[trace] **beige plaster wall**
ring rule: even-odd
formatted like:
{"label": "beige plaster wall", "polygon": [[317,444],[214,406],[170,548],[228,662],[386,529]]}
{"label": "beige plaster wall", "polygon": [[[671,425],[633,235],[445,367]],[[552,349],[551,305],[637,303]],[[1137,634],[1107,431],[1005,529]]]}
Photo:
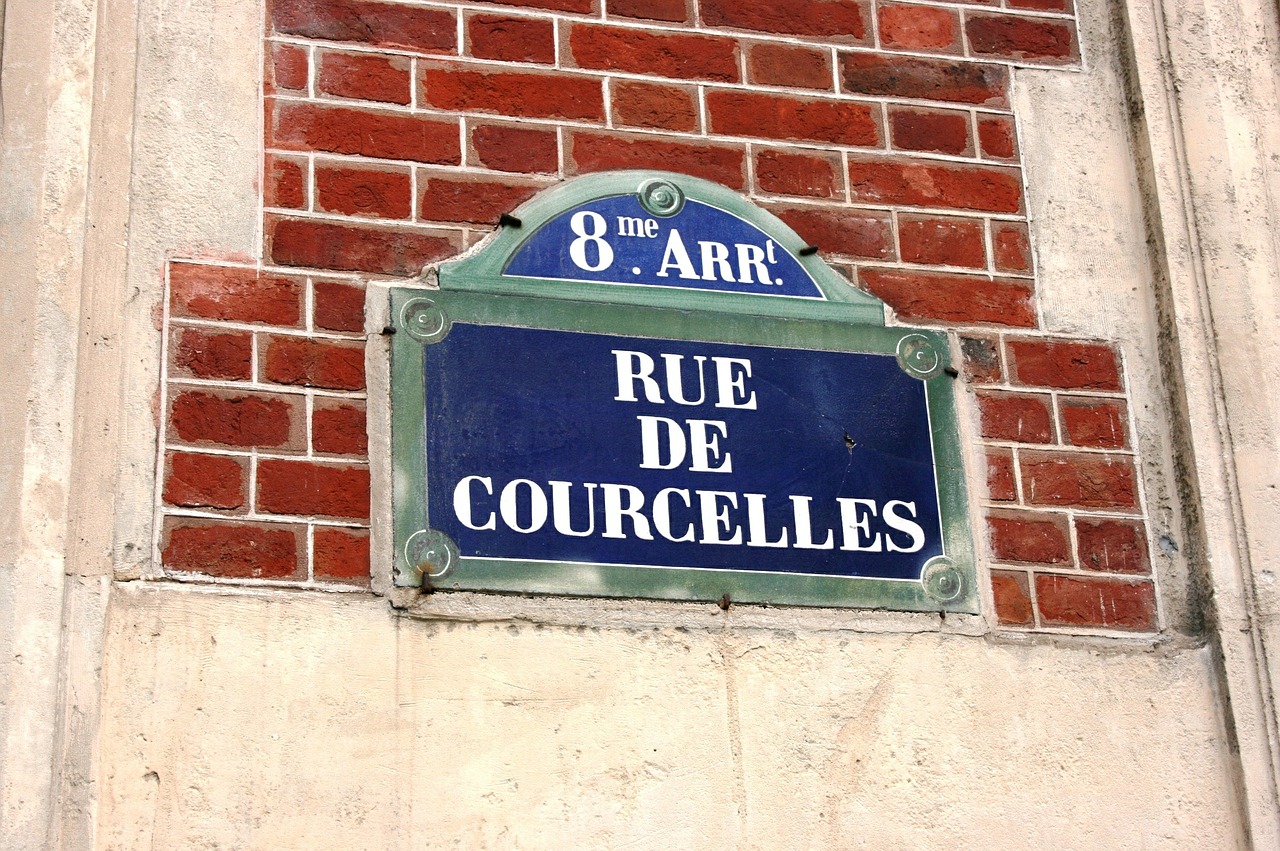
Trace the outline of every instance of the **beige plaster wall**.
{"label": "beige plaster wall", "polygon": [[101,848],[855,848],[1229,848],[1239,845],[1228,763],[1209,679],[1208,651],[1004,643],[963,635],[855,633],[723,628],[709,615],[707,628],[573,627],[516,622],[458,623],[396,618],[382,601],[364,597],[131,585],[118,587],[111,604],[102,727]]}

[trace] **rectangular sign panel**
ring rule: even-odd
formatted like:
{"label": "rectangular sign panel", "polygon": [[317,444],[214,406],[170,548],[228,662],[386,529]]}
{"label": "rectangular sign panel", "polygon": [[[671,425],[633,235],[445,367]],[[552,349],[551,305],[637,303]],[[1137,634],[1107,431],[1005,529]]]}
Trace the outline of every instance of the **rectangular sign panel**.
{"label": "rectangular sign panel", "polygon": [[815,575],[919,581],[922,564],[944,552],[925,384],[902,369],[895,355],[809,350],[456,323],[441,342],[424,347],[428,511],[434,528],[448,535],[464,558]]}

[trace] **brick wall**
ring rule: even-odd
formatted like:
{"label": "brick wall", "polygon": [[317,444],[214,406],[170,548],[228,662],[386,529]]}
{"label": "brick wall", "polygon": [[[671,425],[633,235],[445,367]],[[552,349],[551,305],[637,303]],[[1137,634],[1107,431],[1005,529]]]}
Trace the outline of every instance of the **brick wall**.
{"label": "brick wall", "polygon": [[934,3],[831,0],[513,0],[504,4],[354,0],[271,0],[267,15],[264,56],[264,266],[173,262],[169,274],[162,553],[170,574],[307,583],[368,583],[368,475],[363,423],[362,280],[382,276],[406,277],[477,242],[494,228],[499,215],[565,177],[613,168],[657,168],[697,175],[739,190],[783,219],[856,285],[886,300],[902,321],[952,328],[965,354],[964,379],[978,407],[988,468],[988,493],[973,495],[985,508],[996,613],[1011,628],[1154,630],[1159,625],[1119,350],[1104,341],[1066,339],[1040,329],[1011,88],[1013,65],[1072,65],[1080,56],[1070,0]]}

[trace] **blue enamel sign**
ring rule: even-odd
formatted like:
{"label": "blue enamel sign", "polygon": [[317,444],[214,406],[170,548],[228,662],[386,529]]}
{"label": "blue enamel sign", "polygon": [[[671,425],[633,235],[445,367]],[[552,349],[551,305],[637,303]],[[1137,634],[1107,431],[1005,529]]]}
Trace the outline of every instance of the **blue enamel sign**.
{"label": "blue enamel sign", "polygon": [[685,197],[665,181],[655,181],[635,193],[595,199],[558,214],[534,233],[513,255],[503,271],[506,276],[708,290],[759,295],[823,299],[822,291],[800,262],[761,229],[734,214],[707,203]]}
{"label": "blue enamel sign", "polygon": [[461,556],[509,559],[918,580],[923,562],[943,552],[925,385],[904,371],[893,355],[787,349],[455,323],[446,339],[425,349],[429,513],[434,527],[452,538]]}

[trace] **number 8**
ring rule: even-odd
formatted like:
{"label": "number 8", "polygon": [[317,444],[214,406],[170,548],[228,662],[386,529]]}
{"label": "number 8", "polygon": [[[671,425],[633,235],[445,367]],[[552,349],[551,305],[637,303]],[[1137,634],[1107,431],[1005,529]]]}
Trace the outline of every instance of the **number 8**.
{"label": "number 8", "polygon": [[[603,216],[598,213],[590,211],[579,211],[570,218],[570,229],[578,237],[571,242],[569,249],[570,258],[579,268],[589,271],[600,271],[609,267],[613,260],[613,251],[609,244],[602,239],[607,229],[607,224]],[[587,244],[595,244],[598,256],[598,263],[593,265],[587,260]],[[591,222],[591,232],[587,231],[587,222]]]}

